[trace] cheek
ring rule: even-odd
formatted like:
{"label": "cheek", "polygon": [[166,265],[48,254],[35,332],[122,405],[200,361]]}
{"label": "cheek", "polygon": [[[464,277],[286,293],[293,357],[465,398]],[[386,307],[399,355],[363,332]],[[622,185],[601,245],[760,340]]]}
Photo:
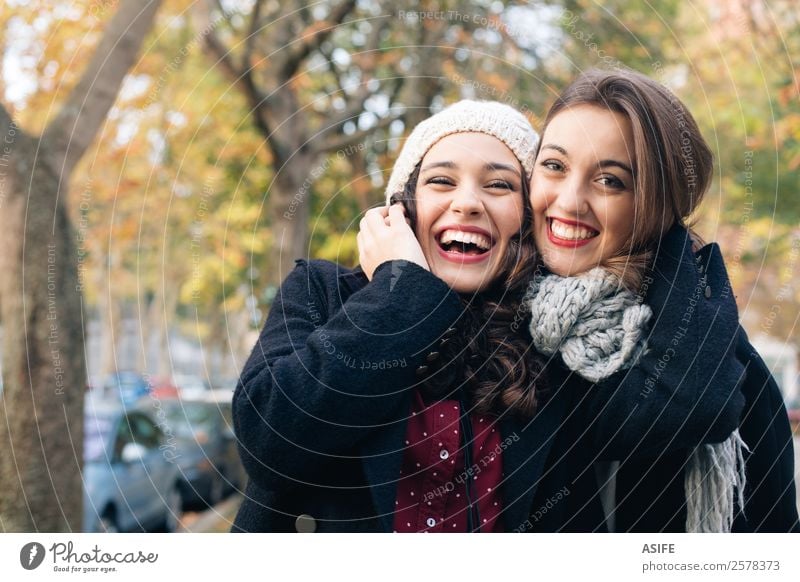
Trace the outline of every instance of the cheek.
{"label": "cheek", "polygon": [[502,203],[496,204],[492,213],[495,218],[495,225],[505,241],[521,232],[524,219],[524,202],[521,195],[516,195],[515,199],[502,200]]}
{"label": "cheek", "polygon": [[546,211],[548,206],[546,197],[542,189],[534,186],[531,190],[530,197],[530,205],[534,215],[542,214]]}
{"label": "cheek", "polygon": [[606,209],[606,214],[604,222],[608,233],[613,239],[621,244],[629,238],[633,231],[635,218],[633,205],[628,203],[622,203],[620,204],[610,204]]}
{"label": "cheek", "polygon": [[416,221],[417,233],[417,238],[421,241],[427,238],[431,231],[433,225],[440,211],[431,201],[429,197],[422,196],[418,196],[416,202],[416,211],[417,217]]}

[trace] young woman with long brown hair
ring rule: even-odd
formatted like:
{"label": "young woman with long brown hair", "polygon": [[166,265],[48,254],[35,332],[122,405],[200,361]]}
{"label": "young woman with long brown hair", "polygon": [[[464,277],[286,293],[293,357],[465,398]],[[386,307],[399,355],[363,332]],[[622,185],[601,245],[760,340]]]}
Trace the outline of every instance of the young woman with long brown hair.
{"label": "young woman with long brown hair", "polygon": [[537,350],[550,355],[570,374],[558,388],[574,393],[573,405],[567,409],[561,436],[562,447],[551,453],[551,465],[571,457],[571,446],[580,441],[585,461],[615,461],[597,472],[608,519],[598,527],[565,514],[562,522],[539,528],[610,529],[617,531],[798,531],[791,434],[779,389],[739,324],[735,300],[717,244],[703,245],[689,223],[711,182],[713,163],[711,152],[686,106],[658,82],[629,70],[591,71],[581,75],[556,99],[547,116],[533,174],[531,192],[535,240],[546,270],[532,282],[528,302],[531,312],[530,330]]}
{"label": "young woman with long brown hair", "polygon": [[532,481],[528,465],[551,425],[526,430],[533,411],[544,406],[534,386],[537,362],[526,358],[529,343],[522,333],[507,333],[520,309],[535,258],[527,206],[529,179],[538,136],[522,114],[501,103],[462,101],[423,121],[405,141],[387,186],[387,201],[394,197],[399,203],[368,211],[361,222],[359,235],[360,267],[354,270],[327,261],[301,261],[283,283],[258,342],[243,371],[234,398],[234,425],[250,480],[234,531],[365,531],[490,532],[514,529],[528,516],[529,505],[519,502]]}

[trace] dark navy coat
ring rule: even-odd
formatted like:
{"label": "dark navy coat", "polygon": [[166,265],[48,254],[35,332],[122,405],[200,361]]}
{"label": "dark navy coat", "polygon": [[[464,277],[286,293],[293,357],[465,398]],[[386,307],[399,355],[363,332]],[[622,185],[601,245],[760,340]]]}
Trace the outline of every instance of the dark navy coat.
{"label": "dark navy coat", "polygon": [[[638,418],[654,418],[653,428],[631,425],[619,414],[598,413],[599,422],[620,422],[620,432],[642,439],[631,448],[611,439],[599,457],[620,460],[615,482],[614,519],[614,531],[685,532],[686,502],[684,491],[685,465],[690,449],[685,443],[716,442],[730,427],[730,415],[737,410],[739,432],[751,451],[745,453],[746,480],[744,512],[737,504],[733,532],[800,532],[795,494],[793,440],[780,390],[739,324],[735,301],[718,245],[710,244],[693,254],[687,231],[676,226],[664,238],[648,281],[647,303],[654,309],[655,324],[649,336],[648,353],[636,368],[609,379],[606,384],[643,383],[643,391],[632,404],[644,406],[651,396],[654,375],[664,384],[660,388],[672,387],[675,396],[665,400],[659,396],[656,407]],[[711,422],[708,435],[699,434],[715,409],[719,411],[719,422]],[[674,432],[675,439],[663,446],[664,433]],[[634,391],[622,389],[622,398],[628,398]],[[598,400],[589,398],[590,407],[599,406]]]}

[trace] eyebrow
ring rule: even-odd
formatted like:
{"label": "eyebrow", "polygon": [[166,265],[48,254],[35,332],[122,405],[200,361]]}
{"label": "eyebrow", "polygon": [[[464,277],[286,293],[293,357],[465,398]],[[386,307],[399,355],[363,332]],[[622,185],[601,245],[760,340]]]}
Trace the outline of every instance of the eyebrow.
{"label": "eyebrow", "polygon": [[[513,173],[518,177],[521,176],[520,171],[511,165],[495,162],[489,162],[484,165],[483,169],[487,171],[509,171]],[[451,161],[444,161],[440,162],[434,162],[423,167],[419,170],[422,172],[438,168],[458,169],[458,165]]]}
{"label": "eyebrow", "polygon": [[[620,161],[612,159],[599,160],[598,167],[602,168],[611,167],[617,167],[627,172],[633,176],[633,172],[630,166]],[[544,144],[541,149],[551,149],[556,151],[568,157],[568,153],[565,148],[555,144]]]}
{"label": "eyebrow", "polygon": [[450,161],[443,161],[441,162],[435,162],[427,165],[421,168],[422,172],[433,169],[437,168],[441,168],[456,169],[457,165]]}
{"label": "eyebrow", "polygon": [[514,167],[507,164],[501,163],[491,163],[491,162],[484,165],[484,170],[495,171],[508,171],[513,173],[519,177],[520,173],[518,169]]}

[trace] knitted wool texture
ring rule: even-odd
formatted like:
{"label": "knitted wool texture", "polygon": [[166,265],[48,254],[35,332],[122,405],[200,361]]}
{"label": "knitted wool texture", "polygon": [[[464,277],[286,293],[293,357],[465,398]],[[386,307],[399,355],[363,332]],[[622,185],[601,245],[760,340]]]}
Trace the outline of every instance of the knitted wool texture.
{"label": "knitted wool texture", "polygon": [[[539,276],[532,281],[525,298],[531,313],[530,333],[537,350],[548,356],[559,351],[566,366],[590,382],[596,382],[633,365],[646,348],[645,330],[653,312],[633,293],[623,287],[615,275],[599,267],[574,277],[562,277],[555,275]],[[685,472],[684,487],[687,504],[686,532],[730,532],[733,523],[734,499],[738,501],[740,509],[744,507],[745,468],[742,450],[748,450],[737,429],[722,443],[700,445],[689,453]]]}
{"label": "knitted wool texture", "polygon": [[652,310],[633,293],[621,287],[620,282],[614,275],[602,268],[595,268],[578,277],[539,276],[531,284],[525,298],[531,310],[530,331],[535,345],[542,354],[551,355],[559,351],[566,366],[588,380],[596,382],[633,363],[646,345],[643,338],[646,326],[652,315]]}
{"label": "knitted wool texture", "polygon": [[407,138],[395,163],[385,191],[386,203],[389,204],[391,196],[403,192],[408,181],[416,166],[432,146],[441,139],[451,134],[471,132],[488,134],[502,141],[514,154],[520,162],[526,174],[523,179],[529,180],[533,169],[535,153],[538,145],[539,137],[525,116],[514,108],[499,102],[491,101],[462,100],[453,104],[419,123]]}

